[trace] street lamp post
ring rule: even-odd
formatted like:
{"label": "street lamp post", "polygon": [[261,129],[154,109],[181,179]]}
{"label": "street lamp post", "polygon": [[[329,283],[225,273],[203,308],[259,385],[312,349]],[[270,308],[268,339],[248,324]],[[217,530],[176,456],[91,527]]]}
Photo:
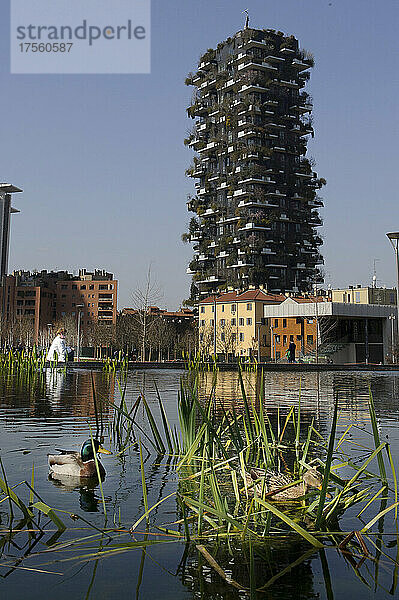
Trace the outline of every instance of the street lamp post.
{"label": "street lamp post", "polygon": [[271,336],[271,359],[274,363],[274,330],[273,325],[270,326]]}
{"label": "street lamp post", "polygon": [[79,362],[80,356],[80,333],[81,319],[82,313],[81,308],[84,308],[84,304],[75,305],[78,310],[77,333],[77,352],[76,354],[77,362]]}
{"label": "street lamp post", "polygon": [[319,362],[319,325],[318,312],[318,308],[317,283],[314,284],[315,304],[315,312],[316,334],[316,340],[315,338],[316,345],[315,349],[316,353],[316,364],[320,363]]}
{"label": "street lamp post", "polygon": [[213,336],[214,354],[215,360],[216,362],[217,346],[217,294],[215,293],[213,297],[214,302],[213,307],[214,321]]}
{"label": "street lamp post", "polygon": [[396,341],[399,342],[399,232],[390,232],[386,234],[391,243],[395,253],[396,261],[396,273],[397,277],[396,286],[396,293],[397,315],[397,329],[396,327],[397,336]]}
{"label": "street lamp post", "polygon": [[394,337],[394,333],[395,325],[394,327],[395,318],[396,318],[394,314],[390,314],[388,318],[391,322],[391,353],[392,363],[396,363],[395,356]]}
{"label": "street lamp post", "polygon": [[257,331],[257,350],[258,356],[257,361],[258,359],[258,365],[261,361],[261,347],[260,332],[260,328],[262,324],[262,321],[258,321],[257,323],[256,321]]}

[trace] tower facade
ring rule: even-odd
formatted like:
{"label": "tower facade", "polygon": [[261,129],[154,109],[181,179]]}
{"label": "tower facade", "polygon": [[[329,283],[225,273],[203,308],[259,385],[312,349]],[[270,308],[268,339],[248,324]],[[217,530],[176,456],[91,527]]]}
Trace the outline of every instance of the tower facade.
{"label": "tower facade", "polygon": [[195,86],[188,114],[195,122],[184,143],[197,153],[185,174],[196,179],[196,194],[188,199],[188,210],[194,213],[184,239],[193,243],[195,255],[186,271],[193,276],[192,298],[222,290],[229,286],[239,289],[263,285],[270,293],[308,291],[316,281],[322,281],[319,265],[323,263],[318,247],[323,243],[316,230],[322,223],[317,209],[323,204],[316,191],[326,182],[313,171],[313,161],[306,157],[308,136],[313,136],[311,98],[304,89],[313,63],[313,55],[299,48],[297,38],[274,31],[246,28],[218,45],[216,49],[209,49],[200,59],[197,72],[188,74],[185,84]]}

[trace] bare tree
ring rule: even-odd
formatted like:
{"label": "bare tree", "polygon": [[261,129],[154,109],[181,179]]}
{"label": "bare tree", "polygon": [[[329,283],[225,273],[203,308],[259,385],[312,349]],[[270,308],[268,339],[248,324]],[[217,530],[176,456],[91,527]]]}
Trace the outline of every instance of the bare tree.
{"label": "bare tree", "polygon": [[10,345],[14,345],[17,343],[21,343],[27,347],[33,346],[35,341],[35,337],[34,318],[27,316],[18,316],[14,321],[12,325],[10,340]]}
{"label": "bare tree", "polygon": [[103,347],[107,347],[112,346],[115,338],[115,329],[113,324],[105,322],[97,321],[92,324],[86,335],[87,340],[90,344],[96,348],[96,354],[99,355],[99,349]]}
{"label": "bare tree", "polygon": [[151,313],[150,308],[160,301],[162,296],[161,291],[158,285],[151,280],[151,269],[149,268],[144,285],[133,292],[132,297],[133,306],[136,310],[135,314],[133,315],[136,321],[140,345],[140,358],[143,363],[146,358],[146,351],[149,333],[154,324],[159,316]]}
{"label": "bare tree", "polygon": [[201,328],[200,332],[199,341],[199,348],[202,355],[208,356],[213,353],[214,343],[214,327],[208,323],[205,327]]}
{"label": "bare tree", "polygon": [[172,323],[168,322],[161,318],[157,318],[152,322],[148,332],[148,343],[150,351],[150,355],[149,357],[151,360],[151,350],[154,349],[157,353],[159,362],[161,360],[163,351],[169,351],[175,341],[175,329]]}
{"label": "bare tree", "polygon": [[232,325],[228,322],[223,326],[218,326],[217,331],[217,350],[222,352],[227,359],[230,354],[234,355],[238,345],[237,338],[237,327]]}
{"label": "bare tree", "polygon": [[128,353],[133,351],[133,349],[137,349],[139,342],[137,327],[137,323],[134,315],[126,314],[120,314],[117,318],[116,328],[115,343],[117,348],[123,350]]}

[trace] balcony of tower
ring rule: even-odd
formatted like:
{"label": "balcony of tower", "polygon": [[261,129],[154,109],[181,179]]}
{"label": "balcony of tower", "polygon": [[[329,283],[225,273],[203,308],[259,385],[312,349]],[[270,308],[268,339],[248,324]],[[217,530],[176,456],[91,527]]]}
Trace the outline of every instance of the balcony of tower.
{"label": "balcony of tower", "polygon": [[260,59],[256,59],[246,54],[247,59],[238,65],[238,72],[244,72],[249,69],[251,70],[255,70],[273,72],[278,72],[278,67],[276,67],[271,64]]}
{"label": "balcony of tower", "polygon": [[265,93],[269,91],[269,88],[267,87],[262,86],[258,84],[244,84],[238,91],[238,93],[245,94],[257,92],[258,93]]}
{"label": "balcony of tower", "polygon": [[303,82],[299,82],[295,80],[287,80],[275,78],[271,81],[271,85],[289,88],[292,89],[301,89],[306,84]]}
{"label": "balcony of tower", "polygon": [[301,72],[306,70],[312,67],[312,65],[311,64],[307,64],[304,62],[296,58],[294,58],[291,63],[293,67],[297,69]]}
{"label": "balcony of tower", "polygon": [[237,208],[248,208],[252,207],[265,208],[279,208],[279,204],[278,203],[274,203],[271,201],[263,200],[265,201],[254,199],[245,199],[240,201]]}

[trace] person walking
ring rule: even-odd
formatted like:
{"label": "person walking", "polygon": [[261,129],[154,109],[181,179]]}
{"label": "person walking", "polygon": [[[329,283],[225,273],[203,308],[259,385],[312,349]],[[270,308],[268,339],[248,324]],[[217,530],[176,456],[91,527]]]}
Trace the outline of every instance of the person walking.
{"label": "person walking", "polygon": [[292,341],[291,341],[289,345],[288,352],[288,362],[290,363],[294,363],[295,361],[296,344]]}
{"label": "person walking", "polygon": [[66,331],[63,327],[57,330],[56,336],[53,341],[47,353],[46,360],[51,361],[57,360],[57,362],[65,363],[67,359],[67,349],[65,339],[65,335]]}

